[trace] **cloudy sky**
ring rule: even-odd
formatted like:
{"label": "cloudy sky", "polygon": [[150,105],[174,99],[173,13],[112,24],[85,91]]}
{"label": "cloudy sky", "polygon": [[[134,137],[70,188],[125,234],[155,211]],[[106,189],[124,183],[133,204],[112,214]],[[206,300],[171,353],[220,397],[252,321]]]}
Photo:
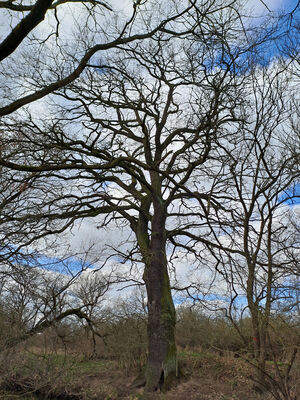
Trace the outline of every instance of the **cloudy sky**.
{"label": "cloudy sky", "polygon": [[[106,230],[97,228],[99,221],[93,220],[84,220],[73,228],[72,232],[70,232],[64,237],[69,241],[71,248],[71,252],[77,252],[89,248],[93,245],[92,249],[99,257],[99,252],[103,252],[105,259],[108,249],[107,245],[112,246],[117,246],[120,241],[125,242],[129,235],[129,230],[125,228],[122,232],[119,228],[117,235],[115,229]],[[273,11],[279,11],[290,12],[296,5],[298,0],[265,0],[265,4]],[[64,11],[59,11],[59,15],[65,23],[64,30],[66,32],[73,29],[74,19],[79,20],[80,11],[71,12],[67,5]],[[183,260],[179,256],[177,264],[178,276],[183,283],[191,276],[192,268],[192,262],[185,258],[186,266]],[[252,0],[247,2],[247,6],[253,16],[259,16],[267,13],[267,10],[260,0]],[[15,20],[7,18],[8,13],[0,11],[0,34],[3,39],[7,33],[11,25],[14,25]],[[129,15],[132,9],[132,0],[112,0],[111,3],[114,9],[119,10]],[[211,280],[210,270],[205,274],[198,278],[203,280],[203,284],[208,284]],[[39,112],[43,107],[43,112],[47,113],[47,105],[44,101],[38,104]],[[44,31],[44,26],[40,25],[33,34],[37,34]],[[46,21],[53,25],[53,15]],[[117,260],[111,262],[112,265],[117,265]],[[217,279],[216,283],[221,284]],[[101,260],[98,262],[101,264]]]}

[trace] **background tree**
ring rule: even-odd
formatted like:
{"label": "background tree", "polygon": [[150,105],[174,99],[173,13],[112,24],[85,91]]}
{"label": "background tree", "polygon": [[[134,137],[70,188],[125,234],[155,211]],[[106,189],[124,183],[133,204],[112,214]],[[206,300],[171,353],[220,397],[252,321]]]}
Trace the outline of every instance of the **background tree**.
{"label": "background tree", "polygon": [[291,281],[299,275],[299,223],[291,203],[299,201],[299,166],[298,162],[299,146],[299,137],[289,122],[294,113],[295,93],[289,83],[289,72],[280,63],[264,68],[255,67],[252,79],[252,91],[247,104],[245,123],[240,129],[239,134],[232,138],[232,146],[228,147],[219,141],[219,155],[215,161],[215,169],[210,170],[210,178],[215,184],[215,192],[220,194],[220,201],[223,205],[222,213],[208,215],[208,224],[212,227],[212,231],[216,232],[215,226],[218,219],[220,223],[215,238],[220,250],[211,247],[211,259],[217,270],[228,283],[228,293],[232,295],[227,314],[241,335],[247,349],[248,341],[236,321],[235,308],[247,307],[251,316],[253,345],[252,349],[256,363],[257,375],[256,379],[260,388],[270,390],[275,399],[294,399],[293,385],[288,383],[288,377],[297,354],[297,343],[290,349],[285,349],[288,360],[285,370],[278,369],[276,378],[268,372],[266,361],[271,358],[276,361],[276,354],[272,353],[272,319],[277,311],[278,303],[296,306],[295,300],[299,289],[296,285],[290,290]]}
{"label": "background tree", "polygon": [[[0,301],[2,314],[0,318],[5,320],[5,328],[1,335],[1,351],[6,350],[51,327],[55,327],[65,320],[71,319],[84,320],[86,325],[93,334],[94,332],[96,316],[99,320],[99,308],[109,287],[109,277],[104,275],[100,272],[87,272],[88,266],[84,261],[80,267],[77,258],[77,271],[70,272],[70,264],[74,265],[74,261],[68,259],[48,261],[41,264],[35,262],[33,266],[12,264],[10,268],[5,264],[1,269],[1,288]],[[87,283],[89,274],[93,275],[93,285],[88,285],[92,292],[87,296],[82,295]],[[59,266],[59,271],[53,271]],[[94,312],[97,308],[98,312]]]}

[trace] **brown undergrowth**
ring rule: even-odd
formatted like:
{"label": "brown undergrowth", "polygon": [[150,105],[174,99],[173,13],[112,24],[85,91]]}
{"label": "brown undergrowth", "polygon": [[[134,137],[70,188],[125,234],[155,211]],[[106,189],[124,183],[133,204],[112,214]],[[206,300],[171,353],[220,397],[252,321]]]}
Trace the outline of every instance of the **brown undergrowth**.
{"label": "brown undergrowth", "polygon": [[228,352],[222,355],[214,351],[208,351],[185,350],[179,352],[179,357],[181,376],[176,386],[166,393],[157,392],[144,396],[142,388],[134,388],[133,383],[139,371],[135,369],[128,370],[121,368],[116,361],[99,359],[89,360],[68,355],[46,355],[34,353],[27,353],[27,357],[19,355],[19,366],[12,371],[2,371],[1,387],[2,391],[1,399],[15,399],[33,400],[40,399],[73,400],[136,400],[140,399],[147,400],[244,400],[268,399],[268,397],[261,397],[254,391],[251,379],[251,367],[243,359],[234,357],[234,353]]}

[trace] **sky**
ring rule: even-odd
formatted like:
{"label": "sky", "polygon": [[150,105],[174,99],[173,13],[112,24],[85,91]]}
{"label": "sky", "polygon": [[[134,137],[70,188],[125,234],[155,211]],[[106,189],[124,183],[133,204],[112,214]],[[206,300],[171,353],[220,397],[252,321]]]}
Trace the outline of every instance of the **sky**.
{"label": "sky", "polygon": [[[289,11],[293,9],[297,4],[298,0],[264,0],[265,5],[259,0],[247,0],[247,7],[252,10],[254,14],[259,14],[267,12],[266,5],[271,11],[282,10]],[[132,8],[132,4],[133,0],[111,0],[110,2],[115,10],[116,9],[126,11],[128,12]]]}
{"label": "sky", "polygon": [[[299,0],[264,0],[264,4],[259,0],[248,0],[246,3],[247,10],[251,11],[251,16],[259,16],[268,12],[266,5],[272,12],[277,12],[281,11],[286,12],[291,12],[296,6]],[[65,8],[61,7],[58,10],[58,15],[60,19],[62,19],[63,23],[68,25],[68,29],[71,29],[74,22],[73,17],[79,20],[82,12],[81,7],[73,4],[72,6],[72,10],[78,10],[69,14],[70,8],[67,4]],[[10,28],[14,23],[17,20],[11,17],[17,14],[1,9],[0,16],[0,40],[4,38],[8,32]],[[106,2],[110,4],[115,11],[122,12],[129,16],[132,11],[133,0],[111,0]],[[41,27],[44,22],[35,30],[38,31]],[[21,17],[26,14],[20,14]]]}
{"label": "sky", "polygon": [[[67,235],[72,249],[78,251],[78,249],[90,248],[93,243],[95,246],[93,251],[97,252],[101,251],[105,254],[106,250],[102,244],[107,243],[111,245],[117,244],[114,240],[116,234],[111,230],[100,230],[96,228],[98,224],[96,220],[85,220],[80,225],[76,225],[72,232]],[[266,5],[274,12],[284,11],[285,12],[290,12],[297,4],[298,0],[265,0]],[[247,6],[251,12],[252,15],[257,17],[267,13],[266,7],[258,0],[251,0],[247,2]],[[129,15],[132,9],[132,0],[112,0],[111,3],[115,9],[122,11]],[[5,26],[3,14],[0,13],[0,36],[4,38],[8,28],[8,25]],[[188,268],[183,263],[178,263],[177,267],[179,274],[185,275],[190,273],[190,264]],[[65,15],[66,29],[72,26],[72,17]],[[125,229],[121,236],[118,230],[118,240],[124,241],[127,237],[128,231]],[[200,277],[203,281],[203,285],[207,279],[207,284],[209,284],[210,276],[208,272]],[[182,275],[181,280],[183,281],[188,278]],[[44,29],[42,27],[38,27],[36,33],[40,29]],[[45,111],[47,111],[47,104],[45,107]],[[215,281],[220,285],[222,283]],[[116,265],[117,260],[115,262]]]}

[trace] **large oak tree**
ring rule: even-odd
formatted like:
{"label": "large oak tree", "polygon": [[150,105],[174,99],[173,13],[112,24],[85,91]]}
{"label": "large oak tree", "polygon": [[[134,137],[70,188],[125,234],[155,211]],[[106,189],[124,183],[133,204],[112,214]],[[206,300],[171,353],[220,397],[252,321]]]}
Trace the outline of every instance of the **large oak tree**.
{"label": "large oak tree", "polygon": [[210,209],[222,210],[222,206],[214,196],[214,185],[206,181],[207,172],[213,164],[219,142],[229,143],[245,119],[243,101],[247,91],[248,61],[244,54],[254,45],[245,34],[238,3],[210,2],[189,2],[173,9],[157,8],[160,14],[176,15],[154,29],[149,29],[158,16],[153,9],[145,10],[143,23],[151,34],[141,36],[135,35],[129,39],[118,38],[114,43],[116,50],[104,53],[102,58],[85,58],[86,69],[79,79],[52,88],[55,105],[52,113],[42,121],[34,114],[27,113],[20,121],[17,117],[5,120],[6,135],[2,145],[3,153],[1,160],[3,171],[24,180],[14,205],[16,213],[12,214],[10,209],[3,207],[2,224],[10,227],[3,238],[8,243],[31,243],[44,236],[61,232],[72,226],[78,219],[105,216],[101,226],[119,223],[126,224],[132,233],[126,249],[118,252],[125,262],[141,265],[147,291],[149,316],[148,323],[149,352],[145,378],[147,391],[154,391],[161,385],[166,388],[178,372],[174,332],[176,319],[169,278],[169,263],[172,252],[179,245],[187,251],[195,251],[189,242],[191,230],[205,244],[211,229],[204,220]]}
{"label": "large oak tree", "polygon": [[[146,389],[150,391],[167,386],[178,373],[174,333],[176,318],[171,292],[169,273],[175,249],[180,248],[198,257],[197,243],[201,242],[210,249],[226,251],[244,256],[244,249],[231,247],[227,249],[218,237],[220,219],[223,229],[232,227],[232,221],[226,215],[232,216],[232,202],[224,203],[225,181],[229,182],[227,163],[231,164],[239,145],[239,140],[248,141],[240,136],[251,120],[247,108],[252,100],[249,91],[253,80],[251,58],[258,62],[255,46],[263,43],[266,37],[256,32],[246,32],[238,1],[186,1],[179,5],[173,2],[153,8],[145,6],[141,19],[136,18],[137,4],[132,17],[112,39],[101,30],[100,34],[108,40],[98,43],[88,29],[81,37],[83,45],[78,54],[71,53],[70,63],[50,64],[50,69],[39,72],[41,64],[37,64],[36,73],[29,82],[29,93],[1,107],[3,138],[1,142],[1,175],[3,183],[1,226],[3,250],[33,245],[38,240],[49,235],[58,235],[73,226],[75,222],[84,218],[93,218],[99,222],[99,227],[114,226],[126,226],[130,233],[126,247],[114,249],[124,262],[137,265],[143,272],[143,279],[147,290],[149,318],[148,323],[149,354],[145,377]],[[50,93],[49,112],[41,117],[33,107],[25,109],[21,107]],[[66,55],[70,48],[62,49],[62,54]],[[20,113],[10,114],[20,108]],[[50,71],[51,84],[47,78]]]}

